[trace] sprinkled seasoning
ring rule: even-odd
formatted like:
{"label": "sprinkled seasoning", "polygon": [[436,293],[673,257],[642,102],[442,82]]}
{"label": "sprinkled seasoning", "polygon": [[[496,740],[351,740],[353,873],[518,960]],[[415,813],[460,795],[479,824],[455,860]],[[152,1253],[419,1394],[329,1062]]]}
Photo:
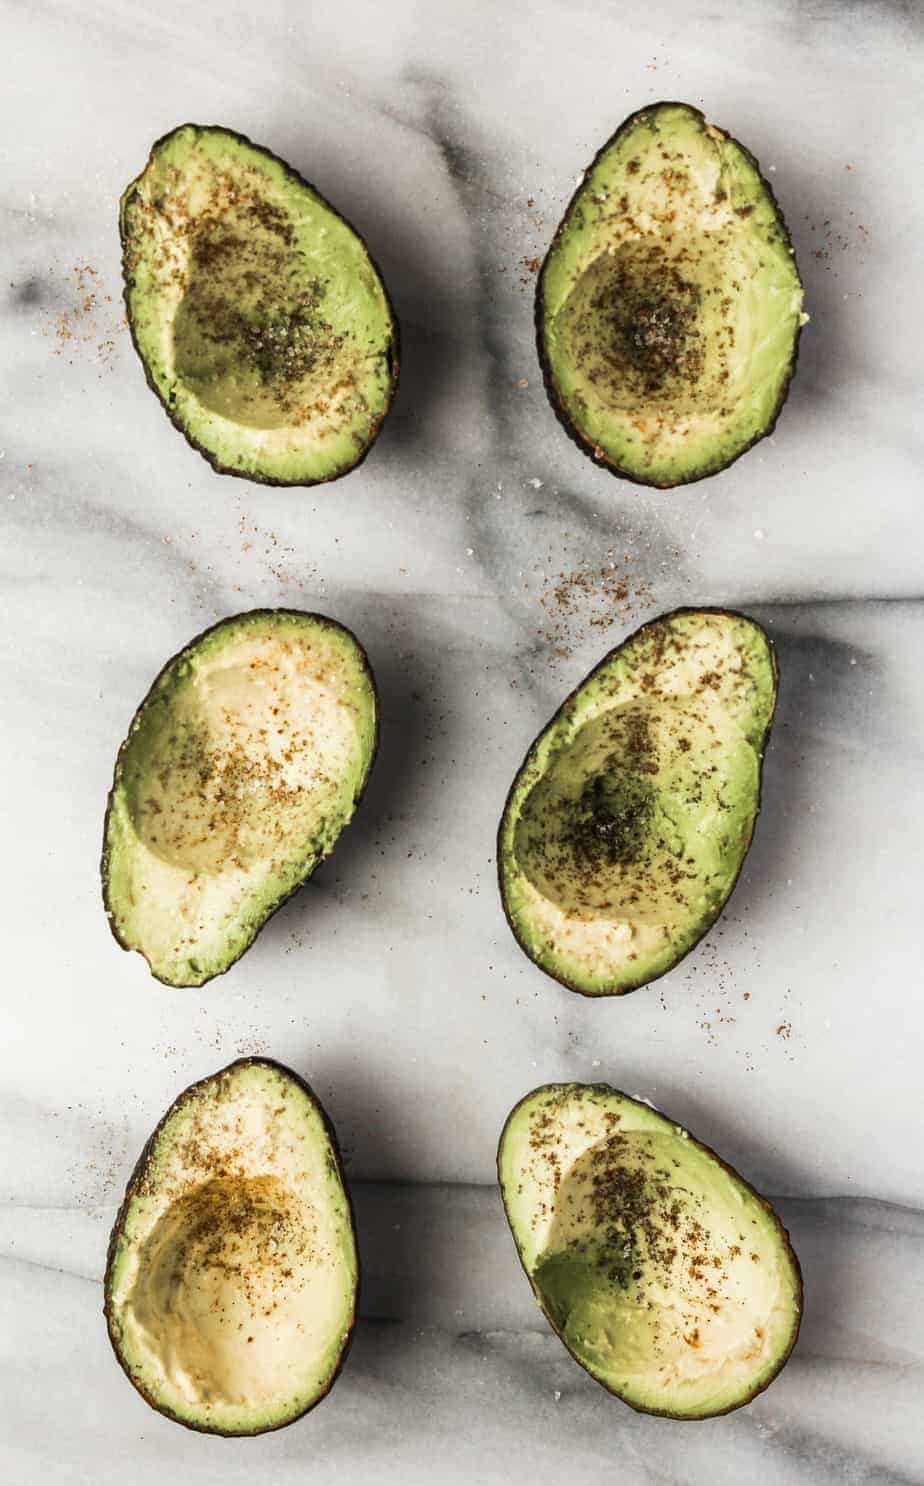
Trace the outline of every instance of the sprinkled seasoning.
{"label": "sprinkled seasoning", "polygon": [[106,1311],[113,1347],[129,1377],[152,1406],[190,1426],[216,1433],[256,1433],[291,1421],[325,1395],[335,1378],[355,1316],[357,1270],[351,1219],[334,1137],[312,1092],[290,1071],[264,1060],[244,1059],[191,1087],[173,1103],[141,1157],[113,1231],[105,1282]]}
{"label": "sprinkled seasoning", "polygon": [[309,273],[289,216],[266,196],[266,183],[259,169],[243,167],[234,174],[202,162],[195,180],[195,206],[190,204],[190,183],[175,167],[167,173],[167,183],[161,194],[135,192],[125,253],[125,270],[128,280],[140,272],[151,273],[159,294],[172,294],[180,301],[173,330],[178,375],[197,388],[204,403],[237,418],[264,426],[304,422],[331,409],[331,382],[353,395],[340,410],[341,418],[354,414],[361,402],[354,369],[342,361],[347,339],[324,315],[326,281]]}
{"label": "sprinkled seasoning", "polygon": [[773,198],[746,151],[687,104],[660,103],[632,115],[598,153],[581,182],[554,237],[539,278],[536,311],[539,351],[550,401],[567,430],[597,461],[628,478],[666,488],[719,471],[770,429],[789,382],[800,328],[802,293],[789,238]]}
{"label": "sprinkled seasoning", "polygon": [[322,616],[279,609],[236,616],[205,632],[165,667],[138,712],[118,758],[107,819],[102,883],[111,926],[123,947],[141,950],[154,972],[172,984],[200,984],[232,963],[246,948],[264,921],[328,854],[354,810],[374,754],[376,719],[375,690],[363,651],[348,632]]}
{"label": "sprinkled seasoning", "polygon": [[87,357],[99,367],[100,373],[113,364],[125,322],[113,302],[113,296],[105,290],[100,273],[90,263],[81,262],[74,265],[62,282],[59,270],[51,270],[51,281],[55,301],[60,305],[63,299],[65,307],[56,309],[52,318],[43,325],[42,334],[53,339],[53,355],[67,359],[72,366],[75,356]]}
{"label": "sprinkled seasoning", "polygon": [[632,569],[633,560],[630,554],[610,549],[604,553],[604,562],[599,565],[584,563],[545,578],[538,598],[547,620],[544,636],[553,660],[567,659],[594,632],[607,632],[653,601],[651,585],[641,577],[636,578]]}
{"label": "sprinkled seasoning", "polygon": [[498,1162],[504,1204],[521,1258],[545,1313],[576,1360],[606,1387],[642,1411],[677,1417],[704,1417],[741,1406],[766,1386],[787,1358],[798,1333],[802,1300],[799,1269],[787,1235],[767,1203],[721,1159],[656,1110],[605,1085],[562,1084],[536,1089],[512,1111],[501,1138]]}
{"label": "sprinkled seasoning", "polygon": [[765,636],[747,617],[724,612],[679,610],[643,626],[585,677],[532,745],[508,796],[499,836],[501,890],[508,919],[522,947],[541,968],[583,994],[620,994],[657,977],[678,962],[714,922],[734,884],[750,840],[757,809],[762,741],[774,710],[776,666]]}
{"label": "sprinkled seasoning", "polygon": [[312,187],[270,153],[229,130],[186,125],[155,143],[145,170],[124,192],[120,214],[126,303],[133,339],[152,385],[174,423],[220,471],[283,484],[312,484],[338,477],[359,462],[376,437],[393,395],[398,371],[397,330],[382,282],[360,237]]}

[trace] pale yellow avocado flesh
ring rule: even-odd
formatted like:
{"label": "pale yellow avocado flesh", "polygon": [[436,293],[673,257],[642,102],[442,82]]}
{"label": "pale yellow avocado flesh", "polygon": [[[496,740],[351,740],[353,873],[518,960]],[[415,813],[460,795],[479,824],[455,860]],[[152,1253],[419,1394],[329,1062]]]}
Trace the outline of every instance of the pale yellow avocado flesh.
{"label": "pale yellow avocado flesh", "polygon": [[351,1215],[332,1138],[320,1107],[305,1086],[285,1069],[263,1060],[245,1060],[191,1087],[167,1113],[132,1179],[113,1234],[105,1285],[107,1319],[115,1351],[130,1378],[153,1406],[194,1428],[235,1434],[277,1427],[300,1415],[328,1391],[338,1369],[354,1321],[358,1267]]}
{"label": "pale yellow avocado flesh", "polygon": [[550,1085],[527,1096],[511,1113],[500,1142],[498,1168],[505,1207],[521,1259],[542,1308],[574,1357],[600,1382],[638,1409],[680,1417],[704,1417],[739,1406],[767,1385],[785,1361],[796,1338],[801,1311],[801,1278],[787,1235],[763,1199],[688,1132],[644,1104],[605,1086]]}
{"label": "pale yellow avocado flesh", "polygon": [[763,629],[743,615],[707,610],[679,611],[649,623],[607,657],[574,692],[533,745],[511,788],[499,831],[498,857],[502,897],[511,926],[525,951],[546,972],[584,994],[619,994],[670,970],[715,920],[733,887],[752,834],[759,803],[762,750],[775,706],[777,664]]}
{"label": "pale yellow avocado flesh", "polygon": [[632,479],[668,487],[720,470],[772,426],[791,376],[802,315],[802,288],[789,239],[772,196],[749,153],[686,104],[663,103],[640,111],[626,122],[591,165],[555,237],[540,275],[538,309],[540,351],[554,396],[567,423],[598,458]]}
{"label": "pale yellow avocado flesh", "polygon": [[356,464],[375,437],[391,402],[397,368],[397,331],[381,279],[360,237],[311,187],[274,156],[227,129],[184,125],[155,144],[145,170],[122,195],[121,214],[127,309],[133,337],[151,383],[175,423],[219,469],[270,482],[308,484],[336,477]]}
{"label": "pale yellow avocado flesh", "polygon": [[103,875],[107,913],[120,944],[143,953],[155,975],[173,985],[197,985],[226,968],[245,950],[269,914],[329,853],[359,800],[374,754],[377,722],[374,685],[364,653],[350,632],[320,616],[280,610],[258,611],[223,622],[191,644],[165,668],[137,714],[118,758],[106,824]]}

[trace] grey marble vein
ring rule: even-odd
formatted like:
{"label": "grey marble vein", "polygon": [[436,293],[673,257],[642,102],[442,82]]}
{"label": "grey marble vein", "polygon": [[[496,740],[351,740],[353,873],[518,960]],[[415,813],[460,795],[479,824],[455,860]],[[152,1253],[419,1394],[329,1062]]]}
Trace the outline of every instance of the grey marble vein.
{"label": "grey marble vein", "polygon": [[[746,1413],[692,1427],[636,1416],[586,1378],[547,1329],[520,1269],[494,1187],[357,1183],[353,1189],[364,1272],[358,1332],[341,1382],[323,1407],[283,1436],[252,1443],[245,1459],[223,1447],[220,1466],[232,1480],[248,1480],[255,1463],[284,1483],[308,1468],[321,1482],[341,1480],[344,1471],[385,1471],[390,1459],[405,1479],[431,1479],[436,1457],[441,1480],[509,1480],[511,1454],[539,1482],[557,1483],[561,1474],[607,1467],[631,1484],[768,1479],[793,1482],[905,1483],[922,1479],[909,1424],[924,1382],[924,1213],[863,1199],[781,1200],[779,1209],[803,1261],[807,1313],[796,1353],[783,1375]],[[61,1437],[38,1428],[43,1411],[66,1418],[75,1384],[67,1364],[86,1353],[92,1358],[96,1403],[81,1427],[80,1439],[99,1481],[111,1480],[130,1451],[141,1481],[155,1480],[160,1460],[209,1481],[222,1445],[186,1435],[149,1413],[125,1388],[98,1324],[99,1285],[112,1206],[89,1211],[7,1208],[0,1212],[0,1261],[10,1359],[0,1362],[0,1388],[11,1409],[13,1468],[56,1480],[82,1479],[60,1460]]]}

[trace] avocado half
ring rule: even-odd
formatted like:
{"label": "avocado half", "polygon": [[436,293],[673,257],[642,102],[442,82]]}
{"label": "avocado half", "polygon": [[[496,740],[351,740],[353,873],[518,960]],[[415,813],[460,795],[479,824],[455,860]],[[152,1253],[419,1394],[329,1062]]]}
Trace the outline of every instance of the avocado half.
{"label": "avocado half", "polygon": [[498,1173],[505,1209],[520,1259],[542,1311],[572,1356],[598,1382],[636,1410],[681,1419],[704,1419],[739,1408],[768,1386],[789,1357],[799,1333],[803,1295],[799,1265],[786,1231],[768,1203],[731,1167],[679,1125],[646,1104],[606,1085],[548,1084],[523,1097],[508,1117],[498,1145]]}
{"label": "avocado half", "polygon": [[175,1100],[148,1141],[132,1175],[110,1239],[104,1283],[104,1311],[115,1355],[130,1381],[155,1410],[192,1429],[221,1435],[254,1435],[285,1426],[310,1410],[328,1393],[341,1369],[356,1317],[359,1269],[353,1215],[333,1128],[313,1091],[291,1070],[266,1058],[245,1058],[191,1086]]}
{"label": "avocado half", "polygon": [[761,626],[745,615],[718,609],[678,609],[643,626],[607,656],[570,695],[531,746],[509,792],[499,829],[497,855],[501,898],[509,924],[521,947],[538,967],[570,989],[589,996],[624,994],[668,972],[703,937],[719,915],[738,878],[759,811],[763,754],[776,704],[778,669],[774,648]]}
{"label": "avocado half", "polygon": [[662,101],[632,114],[603,146],[587,170],[555,234],[539,275],[536,298],[537,343],[547,394],[564,428],[580,447],[611,472],[640,484],[669,488],[718,473],[773,430],[795,368],[804,297],[790,236],[772,191],[750,152],[688,104]]}
{"label": "avocado half", "polygon": [[320,193],[283,161],[240,134],[221,127],[184,124],[154,143],[145,169],[122,193],[120,215],[126,312],[132,337],[147,378],[174,424],[218,471],[269,484],[311,485],[338,478],[360,464],[376,438],[393,400],[399,367],[398,327],[382,278],[362,238]]}
{"label": "avocado half", "polygon": [[361,799],[378,744],[378,708],[374,679],[364,650],[350,630],[321,615],[280,609],[253,611],[225,619],[197,637],[164,666],[137,711],[117,757],[106,813],[101,871],[104,903],[111,929],[122,948],[140,951],[156,978],[172,986],[198,986],[227,969],[243,954],[263,925],[330,852]]}

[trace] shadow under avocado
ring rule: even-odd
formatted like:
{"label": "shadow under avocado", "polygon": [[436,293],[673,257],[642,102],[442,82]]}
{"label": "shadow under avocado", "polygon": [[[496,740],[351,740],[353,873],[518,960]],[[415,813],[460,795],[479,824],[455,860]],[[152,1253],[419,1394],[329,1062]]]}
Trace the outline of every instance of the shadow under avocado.
{"label": "shadow under avocado", "polygon": [[444,320],[443,307],[436,302],[442,277],[413,214],[371,158],[361,181],[325,153],[307,160],[302,137],[290,140],[291,120],[281,119],[278,129],[269,131],[267,143],[297,170],[361,236],[382,277],[398,323],[400,371],[395,400],[377,440],[377,453],[387,455],[397,432],[400,447],[409,439],[423,438],[433,410],[444,396],[457,354],[451,338],[434,327]]}
{"label": "shadow under avocado", "polygon": [[[796,369],[780,419],[782,436],[807,418],[813,420],[822,406],[841,397],[844,383],[854,375],[850,321],[852,311],[837,273],[832,271],[827,240],[819,235],[838,210],[830,201],[819,200],[819,175],[793,151],[791,141],[777,141],[749,136],[745,142],[756,154],[765,179],[774,194],[792,240],[799,274],[804,288],[804,311],[810,316],[800,335]],[[778,170],[768,174],[770,163],[782,158],[786,161]],[[841,224],[844,231],[854,231],[843,218]]]}
{"label": "shadow under avocado", "polygon": [[379,704],[379,743],[364,793],[352,819],[337,840],[331,854],[268,922],[260,937],[269,945],[294,931],[321,929],[328,913],[341,913],[341,881],[348,886],[350,894],[370,891],[371,875],[397,852],[402,859],[408,853],[404,839],[393,842],[394,824],[413,817],[421,784],[421,758],[425,742],[436,734],[434,720],[439,701],[432,688],[432,676],[425,672],[411,649],[413,641],[395,633],[369,636],[375,622],[364,611],[364,605],[350,607],[344,604],[338,607],[365,642],[376,681]]}
{"label": "shadow under avocado", "polygon": [[782,607],[764,612],[759,606],[751,612],[764,623],[779,655],[780,679],[777,709],[765,758],[762,783],[761,808],[752,845],[731,903],[733,909],[753,910],[778,897],[787,878],[791,877],[797,850],[811,827],[804,799],[803,778],[815,780],[831,745],[832,721],[844,716],[845,701],[855,690],[857,678],[869,673],[877,663],[854,644],[809,629],[813,619],[811,612],[795,606],[789,613]]}
{"label": "shadow under avocado", "polygon": [[[427,1255],[413,1222],[407,1222],[408,1192],[416,1190],[396,1181],[370,1181],[354,1176],[357,1144],[362,1144],[362,1165],[376,1171],[405,1171],[409,1164],[404,1132],[407,1121],[401,1090],[379,1075],[370,1061],[334,1053],[309,1080],[336,1131],[347,1188],[351,1199],[360,1265],[360,1289],[357,1314],[363,1321],[398,1324],[408,1319],[409,1299],[417,1283],[426,1294],[425,1269],[439,1259]],[[316,1055],[308,1052],[299,1062],[309,1069]]]}
{"label": "shadow under avocado", "polygon": [[[752,1120],[744,1120],[740,1109],[723,1107],[708,1094],[691,1093],[689,1082],[674,1089],[659,1081],[655,1103],[657,1110],[667,1118],[681,1125],[761,1194],[785,1193],[806,1190],[816,1177],[810,1154],[762,1137]],[[774,1126],[771,1118],[766,1128],[772,1134]]]}

